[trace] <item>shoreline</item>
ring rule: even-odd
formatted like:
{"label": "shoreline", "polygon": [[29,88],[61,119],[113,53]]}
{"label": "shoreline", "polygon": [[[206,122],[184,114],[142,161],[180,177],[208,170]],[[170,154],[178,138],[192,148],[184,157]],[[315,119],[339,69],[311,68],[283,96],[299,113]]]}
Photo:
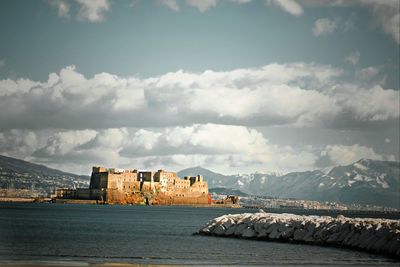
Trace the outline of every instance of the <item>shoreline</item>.
{"label": "shoreline", "polygon": [[[365,217],[370,216],[370,218],[383,218],[400,220],[400,211],[390,211],[368,210],[342,210],[320,209],[295,209],[273,208],[269,208],[267,212],[280,214],[281,213],[291,213],[301,215],[309,215],[328,216],[341,215]],[[19,203],[24,204],[40,203],[63,204],[76,204],[99,205],[128,206],[146,206],[142,204],[127,204],[105,203],[100,203],[96,200],[64,199],[58,199],[55,201],[49,198],[41,198],[37,199],[33,198],[8,198],[2,197],[0,200],[0,204],[5,203]],[[147,206],[177,206],[199,208],[227,208],[236,209],[240,208],[252,210],[259,210],[259,208],[253,207],[243,206],[239,204],[156,204]]]}
{"label": "shoreline", "polygon": [[175,206],[182,207],[205,208],[244,208],[243,206],[236,204],[157,204],[153,205],[153,204],[149,205],[139,204],[129,204],[107,203],[102,203],[96,200],[72,199],[53,199],[47,198],[43,199],[31,198],[8,198],[2,197],[4,198],[0,198],[0,204],[5,203],[17,203],[26,204],[39,203],[62,204],[76,204],[99,205],[122,206]]}
{"label": "shoreline", "polygon": [[[143,267],[148,266],[146,267],[165,266],[188,266],[183,264],[156,264],[138,263],[116,262],[112,262],[94,263],[82,261],[62,261],[64,260],[56,261],[26,261],[22,260],[20,261],[10,261],[0,262],[0,266],[19,267],[59,267],[63,266],[70,267]],[[192,266],[197,266],[195,265],[189,265]]]}
{"label": "shoreline", "polygon": [[[268,212],[277,214],[288,213],[299,215],[335,216],[340,215],[354,217],[382,218],[400,220],[400,211],[361,210],[340,210],[318,209],[293,209],[269,208]],[[73,199],[62,199],[40,198],[22,198],[0,197],[0,204],[5,203],[17,203],[21,204],[44,203],[58,204],[91,205],[101,205],[124,206],[147,206],[142,204],[128,204],[106,203],[101,203],[95,200]],[[205,208],[221,208],[238,209],[240,208],[252,210],[258,210],[259,208],[244,206],[237,204],[159,204],[155,205],[147,205],[150,206],[173,206],[182,207]]]}
{"label": "shoreline", "polygon": [[0,197],[0,203],[33,203],[35,202],[35,198],[17,197]]}

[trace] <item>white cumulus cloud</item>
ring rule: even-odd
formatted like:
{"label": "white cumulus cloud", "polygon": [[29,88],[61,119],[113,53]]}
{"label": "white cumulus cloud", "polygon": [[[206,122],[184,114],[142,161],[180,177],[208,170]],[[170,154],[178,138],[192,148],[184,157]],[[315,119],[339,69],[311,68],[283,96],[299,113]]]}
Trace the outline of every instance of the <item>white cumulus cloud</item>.
{"label": "white cumulus cloud", "polygon": [[[337,1],[322,0],[318,1],[314,0],[265,0],[268,6],[273,5],[294,16],[301,16],[304,12],[304,7],[349,6],[360,6],[370,9],[373,17],[372,21],[375,25],[383,30],[387,34],[391,36],[396,43],[400,44],[400,9],[398,0],[359,0],[347,1],[335,0]],[[90,22],[99,22],[104,20],[106,12],[110,10],[110,2],[107,0],[99,0],[95,1],[87,0],[75,0],[79,5],[79,9],[77,17],[81,20],[86,20]],[[338,26],[336,20],[322,19],[326,21],[317,21],[313,28],[313,32],[316,36],[333,32]],[[184,0],[187,5],[197,8],[200,12],[204,12],[217,5],[220,0]],[[50,0],[49,3],[57,10],[59,17],[70,17],[70,2],[63,0]],[[181,10],[178,0],[157,0],[157,2],[168,7],[172,10],[177,11]],[[341,21],[340,27],[344,32],[354,27],[351,20]],[[229,2],[240,4],[248,4],[252,0],[229,0]]]}
{"label": "white cumulus cloud", "polygon": [[332,162],[336,165],[347,165],[355,162],[363,158],[367,159],[382,160],[395,160],[395,157],[392,155],[382,155],[375,152],[372,148],[356,144],[348,146],[344,145],[328,145],[322,152],[322,154],[329,157]]}
{"label": "white cumulus cloud", "polygon": [[211,8],[211,7],[215,7],[217,4],[217,0],[200,0],[202,1],[194,0],[185,0],[186,4],[190,6],[192,6],[196,8],[201,12],[203,12]]}
{"label": "white cumulus cloud", "polygon": [[190,166],[202,165],[223,172],[251,172],[255,170],[263,169],[267,166],[272,169],[289,170],[304,170],[312,168],[318,156],[308,148],[299,151],[290,146],[280,146],[272,144],[257,130],[243,126],[210,124],[196,124],[188,126],[169,127],[155,130],[142,128],[138,129],[117,128],[97,130],[62,131],[48,134],[45,141],[32,146],[31,151],[35,148],[31,158],[37,162],[44,162],[51,166],[67,161],[71,168],[78,170],[84,169],[84,165],[90,172],[90,164],[102,164],[107,166],[137,168],[141,169],[162,168],[177,170]]}
{"label": "white cumulus cloud", "polygon": [[0,133],[0,154],[21,158],[68,171],[89,174],[92,165],[102,165],[112,167],[124,168],[157,169],[162,168],[175,171],[192,166],[203,166],[224,173],[248,173],[260,170],[277,170],[281,172],[300,171],[315,169],[318,161],[323,157],[331,165],[344,165],[352,163],[362,158],[367,158],[381,160],[396,160],[394,155],[376,153],[373,148],[357,144],[351,145],[334,144],[321,147],[314,147],[310,145],[279,145],[272,143],[259,131],[252,127],[206,123],[182,126],[155,128],[113,128],[93,130],[10,130]]}
{"label": "white cumulus cloud", "polygon": [[307,7],[316,7],[347,6],[353,6],[366,7],[371,11],[373,23],[387,34],[393,38],[396,43],[400,44],[400,6],[398,0],[355,0],[349,1],[335,0],[300,0],[299,2],[303,5]]}
{"label": "white cumulus cloud", "polygon": [[274,5],[278,7],[284,11],[289,13],[292,15],[297,16],[301,16],[303,13],[304,12],[302,6],[299,4],[294,0],[266,0],[266,3],[269,5]]}
{"label": "white cumulus cloud", "polygon": [[367,121],[378,121],[399,118],[400,114],[400,95],[399,91],[393,90],[386,90],[378,85],[366,90],[361,90],[359,88],[349,85],[348,85],[334,89],[336,103],[342,107],[344,111],[354,114],[355,119]]}
{"label": "white cumulus cloud", "polygon": [[317,19],[314,23],[312,30],[313,35],[317,36],[326,35],[334,32],[337,28],[337,22],[328,18],[319,18],[321,19]]}
{"label": "white cumulus cloud", "polygon": [[73,131],[59,132],[49,137],[45,146],[38,151],[37,150],[38,155],[50,157],[55,156],[61,156],[65,155],[69,153],[74,149],[79,146],[86,143],[91,140],[96,136],[97,132],[93,130],[83,130],[79,131]]}
{"label": "white cumulus cloud", "polygon": [[180,8],[176,0],[157,0],[158,3],[167,7],[174,11],[179,11],[180,9]]}
{"label": "white cumulus cloud", "polygon": [[68,2],[64,0],[50,0],[49,3],[57,9],[58,16],[60,17],[64,17],[68,18],[70,15],[70,6]]}
{"label": "white cumulus cloud", "polygon": [[89,0],[76,0],[80,5],[79,11],[78,14],[78,18],[89,21],[90,22],[99,22],[104,20],[104,15],[110,8],[110,4],[108,0],[95,0],[97,1]]}
{"label": "white cumulus cloud", "polygon": [[[60,128],[69,129],[176,126],[197,123],[207,123],[266,126],[271,125],[295,125],[300,127],[325,124],[343,117],[361,122],[393,119],[399,116],[398,102],[399,91],[383,88],[380,82],[368,81],[345,83],[341,80],[342,70],[326,65],[299,63],[271,64],[262,67],[218,72],[209,70],[201,73],[195,73],[183,71],[171,72],[160,76],[143,79],[135,77],[121,77],[107,73],[99,73],[88,79],[73,66],[65,67],[58,73],[50,73],[47,82],[39,82],[27,79],[10,79],[0,80],[0,123],[6,128]],[[359,77],[370,75],[372,70],[367,69],[356,72]]]}
{"label": "white cumulus cloud", "polygon": [[355,78],[361,81],[368,82],[375,80],[378,76],[379,75],[382,68],[381,67],[371,66],[369,67],[360,69],[355,72]]}
{"label": "white cumulus cloud", "polygon": [[[80,20],[92,22],[102,22],[105,18],[105,13],[110,10],[110,4],[109,0],[75,0],[79,7],[78,10],[77,18]],[[71,9],[71,1],[61,0],[49,0],[50,5],[57,9],[57,12],[59,17],[69,18]]]}
{"label": "white cumulus cloud", "polygon": [[356,2],[358,2],[362,5],[369,7],[372,11],[374,18],[375,23],[382,28],[385,33],[391,36],[396,43],[400,44],[400,5],[398,0],[387,0],[383,1],[377,0],[360,0]]}
{"label": "white cumulus cloud", "polygon": [[22,158],[24,158],[29,156],[41,145],[38,134],[33,131],[27,130],[21,130],[11,129],[11,130],[0,132],[0,154],[8,156],[12,156]]}
{"label": "white cumulus cloud", "polygon": [[322,36],[331,34],[335,32],[346,32],[351,30],[355,27],[353,23],[352,19],[350,19],[344,20],[344,19],[340,17],[336,17],[331,19],[329,18],[320,18],[315,21],[312,28],[312,32],[314,36]]}
{"label": "white cumulus cloud", "polygon": [[353,65],[359,64],[358,63],[360,59],[360,55],[361,56],[359,51],[355,51],[349,54],[349,55],[345,57],[345,61]]}

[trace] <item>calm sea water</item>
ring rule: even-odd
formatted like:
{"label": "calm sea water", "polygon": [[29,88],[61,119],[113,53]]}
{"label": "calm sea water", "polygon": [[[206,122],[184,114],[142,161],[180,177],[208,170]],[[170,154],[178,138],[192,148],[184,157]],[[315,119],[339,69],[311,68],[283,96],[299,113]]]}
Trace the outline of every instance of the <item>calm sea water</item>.
{"label": "calm sea water", "polygon": [[335,248],[273,242],[210,237],[193,235],[201,226],[214,217],[230,213],[251,212],[247,209],[229,209],[153,206],[129,206],[50,204],[0,204],[0,265],[8,263],[58,263],[62,265],[111,263],[176,264],[201,265],[207,264],[216,265],[361,265],[399,265],[399,261],[380,256],[354,251]]}

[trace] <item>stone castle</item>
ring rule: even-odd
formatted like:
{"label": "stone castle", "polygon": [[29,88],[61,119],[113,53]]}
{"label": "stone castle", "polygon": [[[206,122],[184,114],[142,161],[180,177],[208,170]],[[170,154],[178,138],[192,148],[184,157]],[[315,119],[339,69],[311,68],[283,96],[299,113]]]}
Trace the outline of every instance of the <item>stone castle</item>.
{"label": "stone castle", "polygon": [[211,204],[211,198],[208,192],[208,184],[204,181],[202,176],[179,178],[175,172],[169,172],[162,170],[158,170],[157,172],[132,170],[121,170],[112,168],[96,167],[92,168],[90,187],[85,189],[80,188],[76,189],[58,189],[56,193],[57,198],[86,199],[97,200],[106,203],[131,204],[159,204],[163,205],[178,204]]}

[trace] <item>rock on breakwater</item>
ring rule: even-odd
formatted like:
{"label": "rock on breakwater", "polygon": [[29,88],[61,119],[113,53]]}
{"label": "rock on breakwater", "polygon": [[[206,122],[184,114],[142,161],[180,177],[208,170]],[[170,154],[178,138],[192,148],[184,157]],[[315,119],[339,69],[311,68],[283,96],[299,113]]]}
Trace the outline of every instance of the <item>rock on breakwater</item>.
{"label": "rock on breakwater", "polygon": [[207,225],[199,230],[198,234],[231,237],[267,240],[272,240],[336,246],[354,248],[376,253],[390,255],[400,259],[400,221],[396,220],[367,218],[350,218],[340,215],[335,218],[328,216],[306,216],[291,214],[281,214],[267,213],[261,210],[257,213],[230,214],[221,216],[209,221]]}

